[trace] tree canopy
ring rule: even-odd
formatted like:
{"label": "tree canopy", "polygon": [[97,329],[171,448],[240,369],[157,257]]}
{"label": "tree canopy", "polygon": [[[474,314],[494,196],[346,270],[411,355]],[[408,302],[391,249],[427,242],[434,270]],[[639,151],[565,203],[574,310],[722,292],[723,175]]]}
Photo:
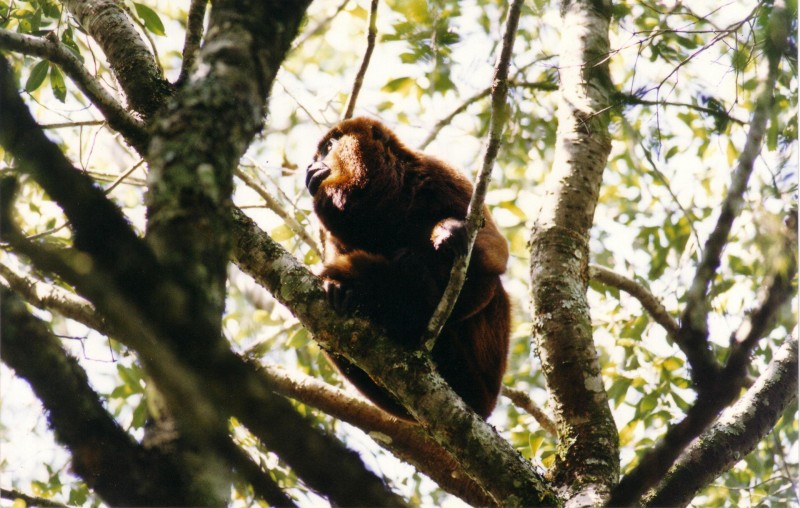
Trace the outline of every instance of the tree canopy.
{"label": "tree canopy", "polygon": [[[700,506],[787,505],[798,504],[797,329],[797,1],[716,2],[575,0],[424,0],[216,1],[0,0],[0,373],[3,499],[40,506],[157,505],[439,505]],[[322,135],[339,120],[353,115],[380,118],[409,146],[447,161],[476,181],[475,211],[483,200],[509,243],[511,259],[503,281],[513,301],[512,341],[502,398],[488,422],[469,411],[435,371],[426,352],[402,349],[365,318],[336,314],[315,274],[324,255],[303,174]],[[397,396],[418,422],[397,421],[366,401],[325,361],[326,350],[345,356]],[[454,279],[464,278],[466,263],[455,263]]]}

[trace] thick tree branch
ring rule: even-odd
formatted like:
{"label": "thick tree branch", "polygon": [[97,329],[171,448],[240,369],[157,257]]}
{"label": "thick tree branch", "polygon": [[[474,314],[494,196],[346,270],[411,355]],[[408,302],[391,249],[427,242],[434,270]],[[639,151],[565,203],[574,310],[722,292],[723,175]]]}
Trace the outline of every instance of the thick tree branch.
{"label": "thick tree branch", "polygon": [[30,315],[21,299],[0,284],[0,300],[3,328],[2,360],[16,371],[17,375],[27,380],[47,410],[48,419],[57,437],[72,453],[72,469],[108,503],[116,505],[141,506],[170,504],[180,506],[194,503],[192,499],[184,497],[185,487],[176,465],[165,458],[148,453],[123,431],[103,407],[98,396],[90,387],[85,373],[74,359],[70,358],[47,328],[46,324]]}
{"label": "thick tree branch", "polygon": [[95,40],[103,51],[132,108],[147,118],[152,117],[165,103],[173,91],[172,86],[164,79],[152,53],[123,8],[114,0],[63,0],[63,4],[79,21],[83,29]]}
{"label": "thick tree branch", "polygon": [[672,317],[657,298],[647,289],[635,281],[604,267],[596,265],[589,265],[589,277],[604,284],[624,291],[637,299],[654,320],[662,326],[673,339],[677,335],[679,328],[677,321]]}
{"label": "thick tree branch", "polygon": [[666,477],[644,503],[648,506],[686,506],[701,488],[709,484],[718,476],[732,467],[753,449],[761,439],[769,433],[781,416],[785,407],[797,397],[798,381],[798,343],[796,329],[777,352],[767,369],[737,403],[724,411],[717,422],[687,449]]}
{"label": "thick tree branch", "polygon": [[592,335],[591,321],[586,292],[588,285],[589,234],[611,145],[608,129],[608,104],[613,89],[608,71],[610,2],[586,1],[562,1],[561,58],[559,68],[561,97],[558,109],[558,133],[553,167],[545,182],[545,192],[538,218],[533,227],[531,239],[531,292],[534,311],[533,333],[551,396],[551,402],[559,432],[560,447],[555,466],[555,480],[566,492],[566,498],[576,504],[588,505],[602,502],[617,481],[619,464],[617,429],[610,411]]}
{"label": "thick tree branch", "polygon": [[518,453],[483,420],[470,411],[434,369],[427,355],[405,352],[363,319],[342,317],[327,305],[320,280],[276,243],[241,212],[234,210],[234,259],[240,268],[269,290],[278,300],[293,312],[323,348],[340,353],[369,373],[382,373],[374,378],[396,395],[437,442],[456,458],[466,472],[500,504],[530,506],[555,503],[556,499],[546,483]]}
{"label": "thick tree branch", "polygon": [[[210,14],[209,29],[198,58],[204,71],[191,75],[167,110],[155,123],[149,153],[150,170],[147,203],[148,222],[146,239],[161,263],[180,277],[194,314],[208,317],[209,332],[216,337],[221,337],[221,322],[226,292],[227,268],[231,246],[230,229],[230,211],[234,169],[263,122],[263,113],[272,83],[295,35],[310,0],[299,2],[229,0],[214,3]],[[185,346],[193,350],[198,346],[192,343]]]}
{"label": "thick tree branch", "polygon": [[[190,430],[213,454],[224,451],[225,444],[218,433],[219,420],[207,418],[220,410],[238,417],[267,445],[288,462],[309,485],[344,505],[359,502],[390,505],[399,503],[372,473],[367,472],[358,458],[338,442],[314,429],[284,400],[271,394],[252,368],[233,355],[207,320],[208,316],[186,307],[188,299],[169,270],[164,270],[144,243],[134,234],[117,209],[89,179],[71,166],[55,145],[46,139],[17,95],[9,79],[5,60],[0,59],[0,108],[8,114],[0,115],[0,143],[15,156],[20,168],[31,174],[63,208],[75,230],[75,244],[83,251],[71,250],[59,255],[36,248],[15,231],[11,224],[4,224],[4,234],[15,236],[9,240],[18,252],[29,256],[38,268],[58,274],[95,305],[118,334],[120,340],[138,352],[146,369],[156,382],[184,423],[183,430]],[[227,389],[234,382],[241,383],[242,395],[232,400]],[[186,344],[178,361],[165,345]],[[338,464],[337,478],[331,477],[333,464]],[[192,420],[204,418],[208,424],[201,426]],[[3,202],[7,207],[12,203],[8,192]],[[204,388],[197,394],[192,379]],[[5,210],[0,216],[7,220],[12,216]],[[208,413],[201,408],[214,408]]]}
{"label": "thick tree branch", "polygon": [[726,197],[721,205],[720,213],[715,227],[705,243],[701,260],[697,267],[694,278],[686,294],[686,302],[681,318],[681,327],[676,341],[686,355],[691,366],[692,380],[700,391],[711,389],[717,380],[719,368],[708,343],[708,326],[707,319],[709,308],[707,297],[708,288],[719,266],[723,249],[727,243],[733,222],[740,213],[744,202],[744,195],[756,159],[760,153],[772,107],[772,99],[778,74],[779,64],[789,32],[788,16],[783,8],[775,4],[768,30],[770,34],[765,50],[768,62],[768,72],[757,98],[744,148],[739,156]]}
{"label": "thick tree branch", "polygon": [[367,47],[360,67],[356,75],[348,102],[346,110],[342,118],[344,120],[351,118],[353,115],[355,107],[372,54],[374,50],[377,32],[376,20],[377,16],[378,0],[372,0],[371,4],[369,20],[369,25],[367,37]]}
{"label": "thick tree branch", "polygon": [[22,54],[41,57],[58,65],[64,72],[98,109],[106,119],[110,127],[119,132],[134,146],[139,150],[143,149],[148,138],[143,122],[131,116],[125,108],[110,94],[96,78],[89,73],[75,54],[56,39],[54,32],[50,32],[47,37],[36,37],[13,32],[0,28],[0,49],[15,51]]}
{"label": "thick tree branch", "polygon": [[428,351],[432,350],[436,340],[452,311],[465,280],[475,240],[484,220],[484,202],[492,171],[500,146],[501,138],[508,116],[506,101],[508,90],[508,73],[523,0],[513,0],[508,12],[501,50],[495,65],[491,95],[492,112],[490,120],[489,138],[481,169],[476,178],[475,187],[468,206],[465,220],[468,234],[468,249],[464,256],[455,256],[448,283],[422,337],[422,341]]}

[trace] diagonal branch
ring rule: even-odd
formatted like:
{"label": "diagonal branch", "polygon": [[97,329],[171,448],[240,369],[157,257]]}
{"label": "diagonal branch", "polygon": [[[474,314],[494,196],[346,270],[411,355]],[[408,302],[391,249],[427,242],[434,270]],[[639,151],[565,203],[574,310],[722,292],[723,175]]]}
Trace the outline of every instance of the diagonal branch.
{"label": "diagonal branch", "polygon": [[372,437],[378,444],[431,478],[444,490],[475,506],[489,506],[495,504],[491,497],[460,469],[458,462],[426,434],[419,426],[398,420],[362,399],[354,397],[334,387],[309,376],[294,375],[279,366],[263,366],[262,371],[276,392],[299,401],[360,429]]}
{"label": "diagonal branch", "polygon": [[707,321],[709,306],[707,299],[708,288],[720,264],[722,252],[728,241],[733,222],[740,213],[744,202],[744,194],[757,157],[760,153],[772,107],[772,101],[780,61],[789,31],[789,21],[784,9],[776,3],[767,32],[771,34],[765,49],[768,62],[768,72],[756,101],[745,145],[738,159],[726,197],[722,204],[715,228],[707,239],[693,280],[686,294],[686,302],[681,318],[681,327],[676,341],[686,355],[691,366],[692,380],[700,391],[710,389],[718,376],[719,368],[708,344],[708,325]]}
{"label": "diagonal branch", "polygon": [[448,283],[421,339],[428,351],[432,350],[436,340],[452,311],[465,280],[475,240],[483,222],[484,202],[492,171],[500,146],[501,138],[508,116],[506,101],[508,90],[508,76],[512,53],[523,2],[522,0],[514,0],[508,12],[501,50],[495,65],[491,95],[492,112],[490,120],[489,138],[481,169],[477,177],[474,190],[469,203],[465,220],[468,234],[468,248],[466,254],[455,258]]}
{"label": "diagonal branch", "polygon": [[183,505],[191,501],[178,495],[183,489],[177,487],[182,478],[175,464],[166,458],[149,454],[124,432],[104,408],[99,397],[90,387],[85,373],[74,359],[68,356],[45,323],[29,314],[22,299],[0,284],[0,312],[3,329],[2,361],[14,369],[19,376],[27,380],[47,410],[48,421],[59,439],[72,453],[72,468],[109,504],[129,506],[147,506],[155,504]]}
{"label": "diagonal branch", "polygon": [[718,476],[732,467],[753,449],[762,438],[773,428],[788,404],[797,397],[798,345],[796,329],[777,352],[767,369],[737,403],[724,411],[717,422],[687,449],[666,477],[645,502],[645,506],[686,506],[701,488],[709,484]]}
{"label": "diagonal branch", "polygon": [[354,112],[355,107],[363,82],[375,45],[377,31],[376,22],[377,16],[378,0],[372,0],[371,4],[369,20],[369,25],[367,37],[367,47],[360,67],[356,75],[351,93],[346,110],[343,116],[342,121],[352,117]]}
{"label": "diagonal branch", "polygon": [[427,355],[414,354],[399,347],[364,319],[341,317],[327,304],[320,280],[262,231],[243,212],[234,210],[234,260],[241,269],[270,291],[276,299],[291,310],[324,349],[340,353],[368,373],[381,373],[373,378],[385,384],[439,444],[455,457],[466,473],[491,495],[496,503],[510,505],[530,505],[553,504],[558,500],[545,481],[517,451],[480,417],[470,411],[435,370]]}

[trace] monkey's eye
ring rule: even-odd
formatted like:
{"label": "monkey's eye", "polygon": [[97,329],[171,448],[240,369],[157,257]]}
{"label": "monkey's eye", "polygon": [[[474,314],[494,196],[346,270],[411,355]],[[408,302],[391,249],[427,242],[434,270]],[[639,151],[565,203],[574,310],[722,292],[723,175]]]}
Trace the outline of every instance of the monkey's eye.
{"label": "monkey's eye", "polygon": [[324,154],[326,155],[332,151],[338,143],[338,139],[332,138],[327,141],[327,142],[324,149]]}

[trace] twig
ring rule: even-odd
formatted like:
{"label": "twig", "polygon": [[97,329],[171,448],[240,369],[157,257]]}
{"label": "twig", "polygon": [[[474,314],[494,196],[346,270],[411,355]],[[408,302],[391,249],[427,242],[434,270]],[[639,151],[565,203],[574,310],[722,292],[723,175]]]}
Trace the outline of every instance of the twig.
{"label": "twig", "polygon": [[502,386],[502,394],[508,398],[513,404],[529,413],[539,423],[542,428],[552,436],[557,437],[558,435],[556,425],[550,417],[535,404],[526,392],[506,386]]}
{"label": "twig", "polygon": [[14,489],[8,489],[2,488],[0,491],[0,497],[12,501],[19,499],[23,501],[28,506],[35,506],[45,508],[69,508],[68,506],[48,499],[28,495]]}
{"label": "twig", "polygon": [[423,336],[423,342],[428,350],[432,350],[435,340],[451,313],[464,282],[473,247],[483,216],[483,204],[490,178],[491,171],[498,153],[503,129],[507,118],[507,108],[505,103],[508,91],[508,74],[512,52],[523,0],[515,0],[509,9],[501,51],[496,64],[491,90],[492,104],[489,138],[481,170],[477,178],[474,191],[467,210],[466,223],[469,241],[466,255],[456,257],[450,275],[450,279],[441,299],[430,320]]}
{"label": "twig", "polygon": [[686,355],[691,367],[693,383],[701,390],[707,389],[714,381],[720,369],[708,345],[708,304],[706,300],[708,287],[720,264],[722,251],[727,243],[733,222],[743,208],[744,194],[756,159],[759,155],[770,113],[780,57],[785,46],[788,29],[778,25],[784,23],[785,11],[776,5],[770,22],[771,46],[765,51],[769,62],[768,74],[762,85],[763,89],[757,98],[746,141],[731,178],[731,183],[715,227],[705,243],[702,258],[698,266],[693,280],[686,294],[686,303],[681,319],[681,328],[676,341]]}
{"label": "twig", "polygon": [[598,265],[590,265],[590,277],[595,280],[609,286],[617,288],[626,292],[638,300],[644,308],[653,318],[658,323],[666,330],[670,337],[674,338],[677,334],[679,330],[679,325],[660,302],[648,289],[629,278]]}
{"label": "twig", "polygon": [[334,13],[322,20],[313,28],[303,33],[303,37],[294,43],[291,51],[299,47],[301,47],[313,37],[322,32],[331,21],[346,7],[350,0],[343,0]]}
{"label": "twig", "polygon": [[632,105],[661,106],[672,106],[692,109],[701,112],[705,113],[716,118],[720,118],[741,125],[746,125],[745,121],[735,117],[724,111],[702,106],[695,104],[677,102],[662,100],[645,100],[633,94],[620,94],[616,96],[621,103]]}
{"label": "twig", "polygon": [[197,54],[203,34],[203,26],[208,0],[192,0],[187,17],[187,22],[183,52],[183,57],[180,74],[175,83],[176,87],[184,83],[187,79],[196,59]]}
{"label": "twig", "polygon": [[363,84],[364,77],[368,68],[371,57],[374,50],[377,31],[376,23],[378,3],[378,0],[372,0],[369,21],[369,27],[367,37],[367,48],[359,70],[356,76],[343,120],[351,118],[353,114],[360,90]]}
{"label": "twig", "polygon": [[314,253],[321,257],[321,252],[317,244],[314,240],[303,227],[291,214],[287,213],[277,201],[273,198],[269,192],[254,179],[238,168],[234,170],[234,174],[264,199],[266,206],[282,219],[290,230],[300,237],[309,247]]}

